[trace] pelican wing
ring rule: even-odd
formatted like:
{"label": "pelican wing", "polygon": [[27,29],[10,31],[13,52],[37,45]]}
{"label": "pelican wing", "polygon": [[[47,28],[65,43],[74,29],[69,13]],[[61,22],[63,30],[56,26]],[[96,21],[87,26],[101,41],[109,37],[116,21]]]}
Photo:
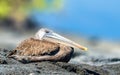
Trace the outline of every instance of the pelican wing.
{"label": "pelican wing", "polygon": [[15,50],[13,54],[16,55],[20,55],[23,56],[21,55],[28,56],[36,56],[40,55],[38,56],[49,55],[55,55],[59,50],[59,44],[46,41],[47,40],[40,40],[32,38],[28,38],[30,39],[27,39],[22,42],[20,42],[22,43],[18,45]]}

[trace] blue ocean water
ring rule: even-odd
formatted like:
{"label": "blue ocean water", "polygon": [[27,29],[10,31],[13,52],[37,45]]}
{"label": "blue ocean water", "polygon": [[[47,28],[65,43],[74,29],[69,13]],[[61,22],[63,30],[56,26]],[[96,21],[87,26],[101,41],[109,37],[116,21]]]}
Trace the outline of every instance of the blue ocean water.
{"label": "blue ocean water", "polygon": [[65,0],[64,4],[64,8],[58,12],[50,13],[44,12],[40,12],[34,11],[33,14],[35,18],[36,18],[38,22],[42,23],[48,27],[52,29],[54,29],[69,32],[77,33],[79,36],[79,33],[81,33],[85,35],[94,36],[96,36],[104,38],[119,39],[120,37],[120,4],[120,0]]}

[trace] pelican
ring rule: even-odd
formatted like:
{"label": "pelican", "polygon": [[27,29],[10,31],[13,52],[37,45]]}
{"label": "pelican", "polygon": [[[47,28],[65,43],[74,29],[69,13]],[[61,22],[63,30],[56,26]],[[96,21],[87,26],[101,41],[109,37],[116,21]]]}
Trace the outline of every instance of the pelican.
{"label": "pelican", "polygon": [[51,30],[44,28],[41,29],[35,34],[36,35],[23,41],[11,52],[8,56],[22,62],[26,61],[27,62],[36,62],[45,61],[49,61],[58,62],[56,61],[63,62],[68,62],[71,58],[72,55],[74,51],[74,48],[78,48],[83,50],[87,50],[87,48],[76,43],[56,33]]}

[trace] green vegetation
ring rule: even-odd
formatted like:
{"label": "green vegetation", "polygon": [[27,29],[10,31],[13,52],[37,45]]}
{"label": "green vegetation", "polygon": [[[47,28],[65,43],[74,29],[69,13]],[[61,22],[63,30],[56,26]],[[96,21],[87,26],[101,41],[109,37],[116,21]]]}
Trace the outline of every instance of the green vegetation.
{"label": "green vegetation", "polygon": [[44,11],[45,10],[57,10],[61,8],[62,6],[62,1],[64,0],[0,0],[0,17],[4,18],[5,17],[9,17],[7,16],[12,15],[12,17],[15,12],[15,14],[19,12],[19,13],[23,14],[27,14],[31,11],[35,9],[36,10]]}

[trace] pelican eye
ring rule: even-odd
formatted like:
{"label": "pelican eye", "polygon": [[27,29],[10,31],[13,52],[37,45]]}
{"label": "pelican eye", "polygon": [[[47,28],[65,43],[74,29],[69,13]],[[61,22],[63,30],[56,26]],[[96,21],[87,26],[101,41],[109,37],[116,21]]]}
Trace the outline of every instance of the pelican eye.
{"label": "pelican eye", "polygon": [[45,32],[48,33],[50,32],[46,30]]}

